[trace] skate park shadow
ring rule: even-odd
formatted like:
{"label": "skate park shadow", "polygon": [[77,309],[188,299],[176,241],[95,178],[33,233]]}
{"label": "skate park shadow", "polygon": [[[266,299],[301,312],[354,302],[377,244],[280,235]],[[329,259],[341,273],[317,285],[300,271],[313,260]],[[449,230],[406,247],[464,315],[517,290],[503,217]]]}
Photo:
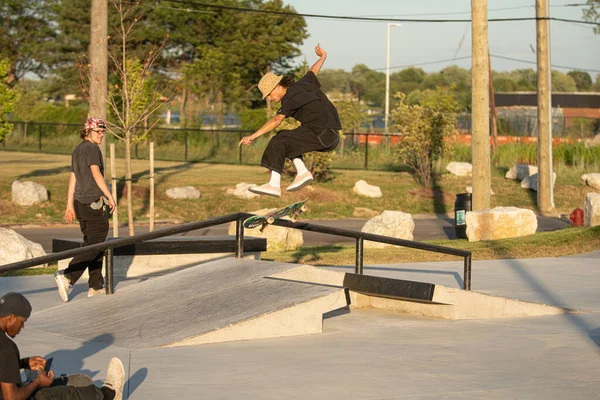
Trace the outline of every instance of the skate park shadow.
{"label": "skate park shadow", "polygon": [[130,371],[130,378],[125,382],[124,386],[124,390],[127,394],[128,399],[132,393],[133,394],[138,387],[144,382],[148,374],[148,369],[144,367],[139,369],[132,375]]}
{"label": "skate park shadow", "polygon": [[83,374],[88,375],[93,380],[101,370],[90,370],[84,368],[84,360],[89,357],[111,346],[115,342],[114,337],[110,334],[101,334],[88,341],[83,342],[78,348],[72,349],[66,349],[56,350],[44,356],[47,359],[53,356],[53,370],[56,376],[63,374]]}
{"label": "skate park shadow", "polygon": [[589,332],[589,336],[592,341],[598,346],[600,347],[600,327],[595,329],[594,329]]}
{"label": "skate park shadow", "polygon": [[16,180],[19,180],[34,177],[39,177],[56,175],[58,174],[71,172],[70,171],[71,168],[69,164],[68,166],[46,169],[40,169],[32,171],[26,174],[21,175],[16,178]]}
{"label": "skate park shadow", "polygon": [[[526,283],[531,290],[539,294],[541,298],[538,302],[549,305],[571,309],[575,309],[572,304],[568,304],[557,292],[550,289],[539,280],[534,275],[528,267],[520,262],[512,252],[510,248],[495,241],[490,241],[491,246],[495,254],[508,265],[510,269],[521,281]],[[586,337],[592,340],[596,345],[600,347],[600,328],[595,328],[584,318],[583,314],[575,313],[567,313],[558,317],[564,319]],[[474,290],[477,290],[475,285]]]}
{"label": "skate park shadow", "polygon": [[[318,261],[322,259],[321,254],[328,253],[337,253],[343,250],[343,247],[338,245],[332,245],[330,246],[320,246],[314,247],[307,249],[302,249],[298,250],[291,254],[292,258],[291,263],[295,263],[300,264]],[[262,256],[262,260],[272,261],[267,254]]]}

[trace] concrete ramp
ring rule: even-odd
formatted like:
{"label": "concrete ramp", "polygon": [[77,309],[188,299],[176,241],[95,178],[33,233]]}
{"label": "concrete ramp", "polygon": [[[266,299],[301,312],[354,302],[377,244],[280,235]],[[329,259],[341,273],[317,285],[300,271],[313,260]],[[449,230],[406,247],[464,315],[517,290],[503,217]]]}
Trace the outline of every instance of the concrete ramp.
{"label": "concrete ramp", "polygon": [[164,347],[318,333],[322,331],[322,314],[344,307],[349,303],[344,288],[271,279],[267,277],[297,267],[297,265],[253,260],[229,258],[208,263],[115,290],[115,295],[88,298],[34,313],[28,322],[28,326],[55,334],[89,341],[103,334],[113,339],[113,345],[129,348]]}
{"label": "concrete ramp", "polygon": [[348,289],[352,308],[371,308],[382,309],[409,314],[456,320],[467,319],[534,316],[565,314],[577,311],[563,308],[487,294],[447,287],[430,283],[419,282],[348,273],[309,266],[302,266],[297,268],[286,270],[274,276],[279,279],[300,282],[331,285],[344,287]]}

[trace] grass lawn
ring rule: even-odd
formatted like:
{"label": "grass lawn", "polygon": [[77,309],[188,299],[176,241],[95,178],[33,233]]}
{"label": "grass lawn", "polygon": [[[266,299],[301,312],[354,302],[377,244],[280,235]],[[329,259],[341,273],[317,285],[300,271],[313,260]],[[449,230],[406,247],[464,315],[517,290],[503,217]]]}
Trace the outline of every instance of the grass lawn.
{"label": "grass lawn", "polygon": [[[308,219],[336,219],[368,216],[358,213],[360,208],[365,208],[377,213],[387,210],[397,210],[414,214],[453,213],[455,194],[465,192],[465,187],[471,184],[471,178],[446,174],[440,180],[436,191],[421,189],[408,172],[348,170],[335,170],[333,178],[327,182],[319,182],[299,192],[285,193],[281,198],[261,197],[250,200],[244,200],[228,195],[226,191],[241,182],[263,184],[270,177],[263,167],[252,166],[158,161],[155,166],[156,176],[156,196],[156,221],[186,222],[195,221],[239,211],[253,211],[265,208],[280,207],[308,197],[310,210],[304,216]],[[70,168],[70,155],[0,151],[2,170],[0,177],[0,224],[51,223],[62,223]],[[580,183],[579,176],[587,171],[563,166],[557,169],[557,182],[555,188],[555,203],[559,213],[570,213],[575,207],[583,207],[585,194],[594,190]],[[519,183],[504,178],[505,169],[494,168],[492,172],[492,186],[495,194],[492,198],[492,206],[515,206],[536,211],[536,192],[521,189]],[[134,176],[133,189],[135,221],[148,221],[149,191],[148,160],[133,160]],[[11,184],[16,179],[41,183],[49,190],[50,202],[29,207],[14,205],[11,200]],[[169,188],[188,185],[197,187],[203,195],[199,200],[173,200],[166,197],[165,192]],[[380,187],[383,193],[382,198],[369,198],[360,196],[352,192],[355,182],[361,179]],[[121,193],[118,200],[119,221],[126,221],[126,202]],[[117,159],[117,177],[124,177],[124,159]],[[285,187],[291,181],[291,177],[284,177],[282,183]],[[106,175],[110,177],[110,167],[106,167]]]}

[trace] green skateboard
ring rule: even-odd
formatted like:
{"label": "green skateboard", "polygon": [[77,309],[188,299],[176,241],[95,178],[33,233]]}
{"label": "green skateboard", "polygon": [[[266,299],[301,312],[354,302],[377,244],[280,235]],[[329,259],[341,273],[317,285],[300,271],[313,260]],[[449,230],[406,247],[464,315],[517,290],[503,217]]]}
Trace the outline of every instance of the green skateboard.
{"label": "green skateboard", "polygon": [[249,229],[261,226],[260,233],[264,230],[266,226],[272,224],[277,219],[289,216],[292,222],[296,222],[299,214],[308,210],[308,207],[304,204],[308,199],[294,203],[280,209],[271,212],[263,216],[254,215],[245,220],[243,224],[244,227]]}

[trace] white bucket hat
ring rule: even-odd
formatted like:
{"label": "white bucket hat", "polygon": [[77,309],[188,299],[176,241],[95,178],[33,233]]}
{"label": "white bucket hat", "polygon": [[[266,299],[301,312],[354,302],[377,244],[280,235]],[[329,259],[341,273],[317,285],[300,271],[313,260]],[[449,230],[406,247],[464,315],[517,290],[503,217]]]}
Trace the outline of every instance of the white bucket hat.
{"label": "white bucket hat", "polygon": [[271,72],[269,72],[263,76],[260,81],[258,85],[259,89],[263,95],[263,99],[265,98],[272,92],[282,79],[284,75],[277,75]]}

